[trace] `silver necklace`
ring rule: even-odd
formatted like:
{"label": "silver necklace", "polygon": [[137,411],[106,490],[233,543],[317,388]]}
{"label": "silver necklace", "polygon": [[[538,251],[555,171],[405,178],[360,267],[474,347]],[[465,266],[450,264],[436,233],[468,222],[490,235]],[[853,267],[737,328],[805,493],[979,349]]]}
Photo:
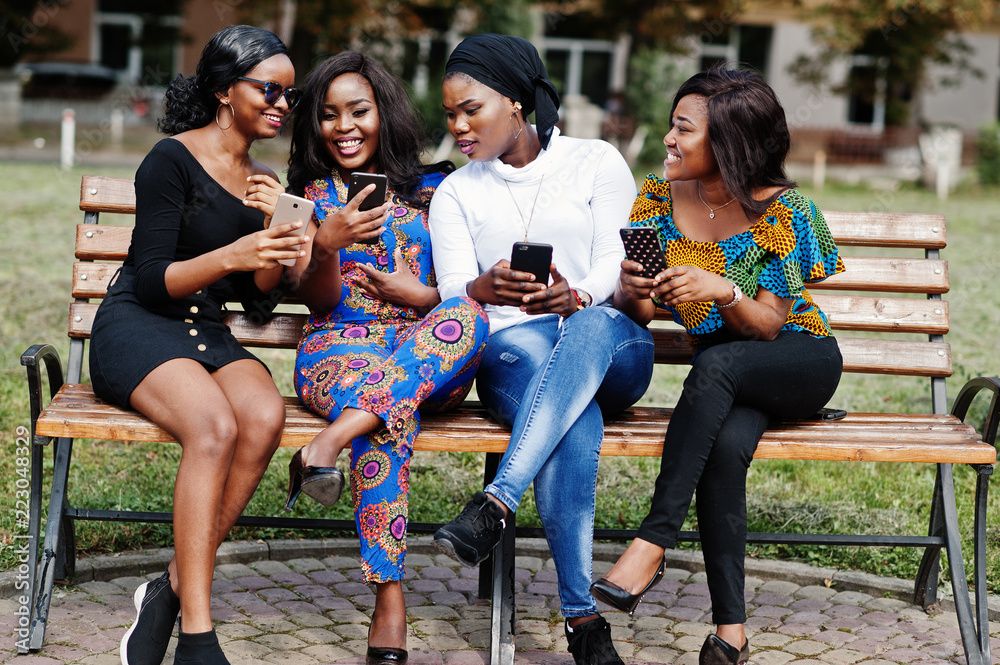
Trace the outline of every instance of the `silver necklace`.
{"label": "silver necklace", "polygon": [[540,179],[533,200],[530,212],[526,222],[517,200],[514,196],[507,179],[503,179],[510,197],[514,204],[520,218],[520,223],[524,233],[524,242],[527,242],[529,228],[532,222],[535,208],[542,184],[544,180],[544,174]]}
{"label": "silver necklace", "polygon": [[729,205],[737,199],[734,197],[722,205],[713,208],[703,199],[701,192],[701,185],[699,181],[697,188],[697,192],[701,202],[709,211],[709,218],[714,220],[716,216],[715,212]]}

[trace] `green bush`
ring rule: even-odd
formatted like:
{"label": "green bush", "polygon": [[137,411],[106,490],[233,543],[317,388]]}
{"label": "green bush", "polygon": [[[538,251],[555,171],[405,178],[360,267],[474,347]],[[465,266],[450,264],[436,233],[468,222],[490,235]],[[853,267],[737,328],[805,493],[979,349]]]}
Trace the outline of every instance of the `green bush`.
{"label": "green bush", "polygon": [[980,183],[984,185],[1000,185],[1000,122],[980,130],[977,145],[977,169]]}

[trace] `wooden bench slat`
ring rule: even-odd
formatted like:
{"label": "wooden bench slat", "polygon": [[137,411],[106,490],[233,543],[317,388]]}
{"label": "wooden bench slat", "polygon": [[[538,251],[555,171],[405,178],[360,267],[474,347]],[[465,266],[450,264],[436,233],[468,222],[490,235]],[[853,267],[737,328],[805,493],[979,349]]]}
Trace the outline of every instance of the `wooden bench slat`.
{"label": "wooden bench slat", "polygon": [[[946,334],[948,330],[948,307],[945,301],[931,301],[924,299],[858,296],[824,293],[815,296],[815,300],[828,316],[834,330],[938,334]],[[74,263],[72,285],[74,298],[87,299],[104,297],[108,286],[118,268],[118,264],[83,261]],[[658,310],[657,319],[669,320],[671,316],[663,310]],[[294,298],[285,298],[288,304],[300,302]]]}
{"label": "wooden bench slat", "polygon": [[81,179],[80,200],[80,209],[85,212],[106,212],[126,214],[135,214],[135,199],[134,182],[130,180],[100,176],[85,176]]}
{"label": "wooden bench slat", "polygon": [[[844,258],[847,271],[816,284],[810,286],[810,290],[840,290],[900,293],[943,294],[949,290],[947,261],[908,258],[882,257],[848,257]],[[120,261],[125,258],[131,238],[131,227],[81,224],[77,226],[76,257],[82,260]],[[85,297],[100,297],[100,293],[93,291],[94,295]],[[87,285],[92,290],[100,287]]]}
{"label": "wooden bench slat", "polygon": [[76,226],[76,244],[75,255],[78,259],[95,260],[121,261],[126,258],[131,240],[133,227],[112,226],[103,224],[81,224]]}
{"label": "wooden bench slat", "polygon": [[834,211],[824,211],[824,216],[832,234],[838,244],[846,246],[867,246],[933,249],[943,249],[947,243],[946,225],[944,216],[940,214],[912,213],[845,212]]}
{"label": "wooden bench slat", "polygon": [[[948,245],[945,218],[940,214],[824,211],[824,216],[834,238],[838,244],[846,246],[866,246],[935,249],[942,249]],[[126,214],[135,214],[134,186],[133,181],[96,176],[85,176],[81,182],[80,209],[86,212],[106,212]],[[127,244],[120,250],[127,250]]]}
{"label": "wooden bench slat", "polygon": [[846,257],[844,260],[846,271],[818,283],[808,285],[810,290],[837,290],[932,294],[943,294],[949,291],[949,278],[947,262],[939,260],[869,257]]}
{"label": "wooden bench slat", "polygon": [[[890,461],[992,464],[996,458],[996,450],[980,441],[974,429],[951,416],[929,416],[917,414],[851,414],[842,421],[816,421],[783,424],[766,432],[755,455],[756,459],[790,459],[848,461]],[[38,422],[37,431],[40,435],[98,439],[110,438],[130,441],[165,442],[174,440],[169,434],[135,412],[118,409],[97,399],[88,385],[65,385],[44,411]],[[470,401],[456,410],[440,416],[429,414],[424,417],[422,433],[415,443],[416,450],[441,451],[502,452],[508,443],[509,431],[490,421],[481,405]],[[671,409],[635,406],[623,417],[607,421],[603,455],[659,456]],[[286,401],[287,421],[282,440],[282,446],[301,446],[310,441],[326,424],[325,420],[309,413],[290,396]]]}
{"label": "wooden bench slat", "polygon": [[[843,338],[837,338],[845,361],[844,370],[850,372],[920,376],[949,376],[952,371],[950,346],[946,343],[895,341]],[[306,314],[278,314],[266,326],[255,324],[240,312],[231,312],[224,318],[239,341],[247,346],[267,348],[296,348],[306,318]],[[654,356],[657,363],[682,364],[688,362],[693,352],[693,345],[688,335],[680,330],[654,329],[653,334],[656,347]],[[97,303],[71,303],[69,310],[69,337],[81,339],[89,338],[94,316],[98,307]]]}

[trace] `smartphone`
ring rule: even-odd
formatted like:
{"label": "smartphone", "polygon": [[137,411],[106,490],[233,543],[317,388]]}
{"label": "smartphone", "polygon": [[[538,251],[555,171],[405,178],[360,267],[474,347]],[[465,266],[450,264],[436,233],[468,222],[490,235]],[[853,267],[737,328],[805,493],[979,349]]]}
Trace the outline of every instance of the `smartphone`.
{"label": "smartphone", "polygon": [[542,243],[518,242],[513,245],[510,262],[510,269],[533,274],[535,278],[535,282],[547,285],[550,277],[550,267],[552,260],[553,249],[552,245]]}
{"label": "smartphone", "polygon": [[847,410],[828,408],[821,408],[809,419],[820,420],[839,420],[847,416]]}
{"label": "smartphone", "polygon": [[623,242],[628,260],[640,263],[643,267],[642,277],[651,279],[667,268],[664,252],[660,244],[657,230],[649,227],[627,227],[620,229],[620,235]]}
{"label": "smartphone", "polygon": [[363,172],[351,172],[348,193],[348,202],[352,201],[365,187],[371,184],[376,184],[376,189],[362,201],[359,207],[359,211],[367,211],[378,207],[384,204],[386,200],[387,190],[387,176],[383,174],[375,174]]}
{"label": "smartphone", "polygon": [[[297,229],[293,230],[290,235],[295,235],[299,236],[304,234],[308,223],[312,217],[315,205],[312,201],[286,193],[281,193],[278,198],[270,224],[272,226],[297,222],[301,222],[301,226]],[[292,266],[296,263],[294,259],[283,259],[278,262],[286,266]]]}

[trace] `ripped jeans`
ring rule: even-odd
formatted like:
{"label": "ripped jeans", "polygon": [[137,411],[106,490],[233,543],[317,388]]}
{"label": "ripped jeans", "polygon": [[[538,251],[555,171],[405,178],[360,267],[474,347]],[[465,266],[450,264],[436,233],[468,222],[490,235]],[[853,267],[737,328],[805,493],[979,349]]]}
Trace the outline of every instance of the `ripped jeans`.
{"label": "ripped jeans", "polygon": [[490,335],[476,380],[479,397],[497,422],[512,428],[511,440],[493,481],[486,490],[515,512],[528,485],[534,482],[535,499],[556,567],[562,614],[567,618],[597,613],[596,603],[589,591],[592,574],[593,530],[599,453],[604,433],[604,416],[611,416],[633,405],[644,393],[652,376],[653,344],[650,332],[614,308],[600,306],[584,309],[563,320],[555,316],[543,316]]}

